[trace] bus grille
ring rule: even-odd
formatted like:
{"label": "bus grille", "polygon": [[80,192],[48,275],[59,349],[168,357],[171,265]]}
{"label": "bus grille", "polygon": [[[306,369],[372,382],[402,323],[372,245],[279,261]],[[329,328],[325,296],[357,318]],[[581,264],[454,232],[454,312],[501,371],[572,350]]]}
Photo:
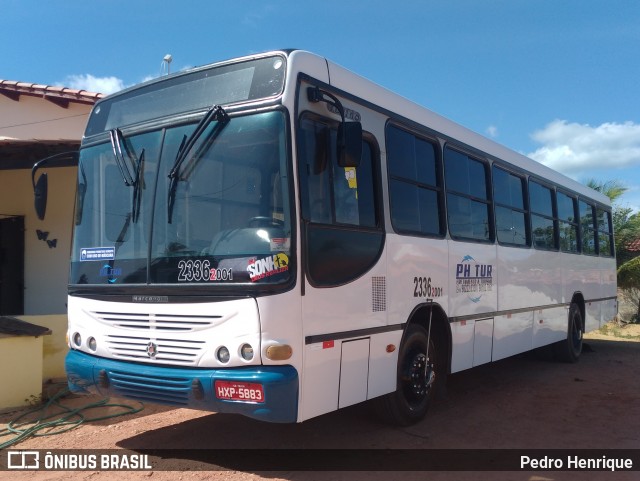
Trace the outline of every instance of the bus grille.
{"label": "bus grille", "polygon": [[[114,357],[127,360],[138,361],[146,361],[153,360],[160,363],[188,365],[195,365],[202,354],[206,341],[186,340],[169,339],[157,338],[153,339],[145,337],[124,336],[108,335],[107,339],[109,350]],[[151,344],[153,344],[153,354],[149,353]]]}
{"label": "bus grille", "polygon": [[92,312],[91,315],[99,321],[114,327],[129,329],[151,329],[155,331],[174,332],[191,332],[206,329],[220,323],[223,316],[217,315],[191,315],[169,314],[103,312]]}
{"label": "bus grille", "polygon": [[188,378],[174,377],[161,377],[122,372],[118,371],[111,371],[108,373],[110,382],[113,387],[119,395],[138,400],[163,404],[178,405],[187,405],[191,386],[191,382]]}

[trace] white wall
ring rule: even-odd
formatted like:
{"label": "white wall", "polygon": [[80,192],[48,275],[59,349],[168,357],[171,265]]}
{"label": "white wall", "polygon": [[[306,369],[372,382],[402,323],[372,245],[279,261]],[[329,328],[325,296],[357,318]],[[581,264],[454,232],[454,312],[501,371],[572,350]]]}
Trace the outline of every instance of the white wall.
{"label": "white wall", "polygon": [[88,113],[93,106],[85,104],[70,103],[68,108],[61,107],[47,100],[37,97],[22,95],[18,102],[0,95],[0,138],[5,138],[24,140],[80,140],[87,122]]}
{"label": "white wall", "polygon": [[[31,180],[31,171],[27,169],[15,170],[0,170],[0,214],[25,215],[25,315],[66,314],[66,304],[71,236],[75,194],[76,167],[43,169],[48,172],[49,187],[48,185],[49,199],[45,220],[40,221],[35,213],[33,191]],[[48,240],[57,239],[57,248],[50,248],[46,242],[38,239],[37,230],[49,232]]]}

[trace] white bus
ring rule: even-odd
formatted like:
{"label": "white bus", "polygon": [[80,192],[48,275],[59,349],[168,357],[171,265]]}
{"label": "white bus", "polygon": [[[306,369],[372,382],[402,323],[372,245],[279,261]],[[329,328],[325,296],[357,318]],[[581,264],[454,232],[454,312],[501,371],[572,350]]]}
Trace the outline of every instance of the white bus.
{"label": "white bus", "polygon": [[399,424],[420,421],[446,375],[550,344],[560,360],[576,361],[581,351],[583,333],[597,328],[617,314],[616,285],[611,209],[607,197],[437,115],[317,55],[292,49],[239,58],[159,78],[99,100],[91,113],[80,152],[68,302],[70,352],[65,360],[69,384],[74,392],[94,391],[151,402],[243,415],[271,422],[298,422],[374,398],[381,412]]}

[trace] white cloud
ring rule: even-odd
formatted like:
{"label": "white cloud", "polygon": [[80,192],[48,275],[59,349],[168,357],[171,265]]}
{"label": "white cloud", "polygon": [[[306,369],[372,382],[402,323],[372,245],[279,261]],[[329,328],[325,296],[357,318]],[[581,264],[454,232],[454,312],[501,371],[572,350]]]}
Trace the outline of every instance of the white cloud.
{"label": "white cloud", "polygon": [[542,129],[532,133],[532,139],[543,145],[528,156],[554,169],[567,174],[574,174],[591,169],[601,169],[622,168],[640,165],[640,125],[632,122],[618,123],[605,123],[594,127],[587,124],[570,123],[564,120],[554,120]]}
{"label": "white cloud", "polygon": [[96,77],[90,74],[84,74],[80,75],[69,75],[63,83],[64,85],[74,89],[90,91],[91,92],[102,93],[106,95],[116,92],[125,88],[124,82],[120,79],[116,77]]}
{"label": "white cloud", "polygon": [[494,138],[498,137],[498,128],[494,125],[490,125],[486,128],[485,132],[492,138]]}

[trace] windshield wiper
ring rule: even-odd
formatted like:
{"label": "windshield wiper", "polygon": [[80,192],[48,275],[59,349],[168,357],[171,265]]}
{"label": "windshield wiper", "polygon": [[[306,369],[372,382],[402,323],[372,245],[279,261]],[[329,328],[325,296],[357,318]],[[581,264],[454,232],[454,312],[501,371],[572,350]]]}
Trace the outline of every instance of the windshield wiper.
{"label": "windshield wiper", "polygon": [[217,124],[208,135],[204,143],[199,148],[190,161],[190,167],[189,171],[192,171],[195,163],[212,144],[229,121],[229,117],[222,107],[215,105],[209,109],[205,115],[199,122],[190,136],[184,136],[175,159],[173,166],[168,175],[170,181],[167,206],[168,208],[168,223],[172,224],[172,215],[175,199],[177,184],[180,179],[180,168],[186,159],[188,154],[205,131],[211,121],[216,120]]}
{"label": "windshield wiper", "polygon": [[[144,159],[145,152],[143,148],[136,162],[132,161],[133,157],[127,145],[123,140],[122,134],[117,127],[109,131],[112,148],[117,165],[121,173],[124,182],[127,187],[134,186],[132,210],[131,211],[131,219],[135,224],[138,218],[141,200],[140,188],[143,181]],[[132,175],[127,164],[122,149],[123,144],[127,155],[135,171],[135,179]]]}
{"label": "windshield wiper", "polygon": [[121,138],[122,134],[118,128],[115,128],[109,131],[110,139],[115,160],[123,178],[124,182],[126,186],[130,186],[134,184],[134,180],[132,177],[122,152],[121,143]]}
{"label": "windshield wiper", "polygon": [[135,224],[138,219],[140,208],[142,195],[141,194],[141,186],[144,181],[144,173],[145,151],[146,150],[142,149],[140,156],[137,162],[136,175],[134,182],[133,204],[132,207],[132,220]]}

